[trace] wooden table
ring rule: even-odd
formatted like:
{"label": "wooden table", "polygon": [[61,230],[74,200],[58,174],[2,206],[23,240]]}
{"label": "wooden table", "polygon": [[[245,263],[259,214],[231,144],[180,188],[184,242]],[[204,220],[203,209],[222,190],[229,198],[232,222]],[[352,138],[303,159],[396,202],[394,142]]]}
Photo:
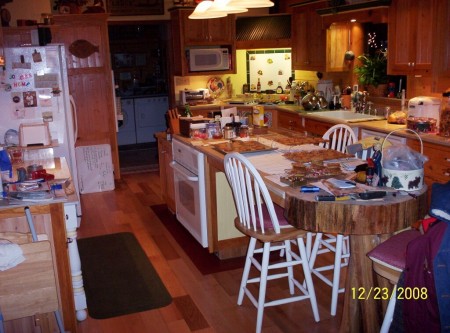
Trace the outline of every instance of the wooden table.
{"label": "wooden table", "polygon": [[409,195],[395,195],[389,194],[384,201],[358,201],[316,202],[312,193],[302,193],[288,189],[286,192],[284,204],[286,217],[291,224],[298,228],[314,232],[335,233],[350,235],[350,246],[351,254],[346,277],[343,313],[339,332],[379,332],[382,320],[381,302],[375,298],[374,287],[388,287],[388,283],[376,279],[372,267],[372,262],[366,255],[369,251],[396,231],[400,230],[423,218],[427,211],[426,200],[426,187],[424,187],[415,198]]}

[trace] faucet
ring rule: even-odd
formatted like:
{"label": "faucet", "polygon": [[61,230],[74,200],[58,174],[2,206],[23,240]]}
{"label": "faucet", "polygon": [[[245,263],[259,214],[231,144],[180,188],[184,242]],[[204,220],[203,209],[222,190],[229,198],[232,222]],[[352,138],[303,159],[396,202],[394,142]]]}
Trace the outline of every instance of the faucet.
{"label": "faucet", "polygon": [[[372,108],[373,102],[369,101],[368,103],[367,101],[367,111],[368,115],[371,115],[372,113]],[[376,115],[376,111],[375,109],[375,114],[373,115]]]}

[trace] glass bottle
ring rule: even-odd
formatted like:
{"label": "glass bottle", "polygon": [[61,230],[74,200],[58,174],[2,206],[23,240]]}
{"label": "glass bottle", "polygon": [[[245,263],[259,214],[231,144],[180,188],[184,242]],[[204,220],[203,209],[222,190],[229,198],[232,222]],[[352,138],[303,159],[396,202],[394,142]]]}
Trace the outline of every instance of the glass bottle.
{"label": "glass bottle", "polygon": [[439,135],[445,137],[450,137],[450,91],[448,91],[443,93],[443,97],[441,107],[440,117],[439,128]]}
{"label": "glass bottle", "polygon": [[257,91],[258,93],[261,92],[261,85],[260,78],[258,78],[257,87]]}
{"label": "glass bottle", "polygon": [[281,94],[283,93],[283,89],[281,85],[281,82],[278,82],[278,87],[277,85],[276,92],[277,94]]}

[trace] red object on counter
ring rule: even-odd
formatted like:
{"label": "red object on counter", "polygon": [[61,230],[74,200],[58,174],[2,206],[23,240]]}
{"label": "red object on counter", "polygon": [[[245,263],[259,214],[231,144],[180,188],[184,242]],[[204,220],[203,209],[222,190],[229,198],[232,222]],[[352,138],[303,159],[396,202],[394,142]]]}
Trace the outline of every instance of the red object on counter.
{"label": "red object on counter", "polygon": [[41,178],[47,181],[49,180],[53,180],[55,178],[53,174],[48,174],[45,169],[40,169],[42,170],[37,170],[32,172],[31,175],[31,179],[41,179]]}

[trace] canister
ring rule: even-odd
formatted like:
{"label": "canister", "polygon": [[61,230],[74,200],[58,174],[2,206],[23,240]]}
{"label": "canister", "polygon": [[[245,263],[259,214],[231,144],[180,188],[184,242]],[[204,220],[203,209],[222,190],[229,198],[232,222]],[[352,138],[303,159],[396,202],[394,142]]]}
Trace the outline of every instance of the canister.
{"label": "canister", "polygon": [[241,125],[239,129],[239,137],[244,138],[250,137],[249,136],[249,127],[246,125]]}
{"label": "canister", "polygon": [[224,139],[232,139],[236,137],[236,134],[233,126],[229,125],[225,125],[223,129],[223,135]]}

